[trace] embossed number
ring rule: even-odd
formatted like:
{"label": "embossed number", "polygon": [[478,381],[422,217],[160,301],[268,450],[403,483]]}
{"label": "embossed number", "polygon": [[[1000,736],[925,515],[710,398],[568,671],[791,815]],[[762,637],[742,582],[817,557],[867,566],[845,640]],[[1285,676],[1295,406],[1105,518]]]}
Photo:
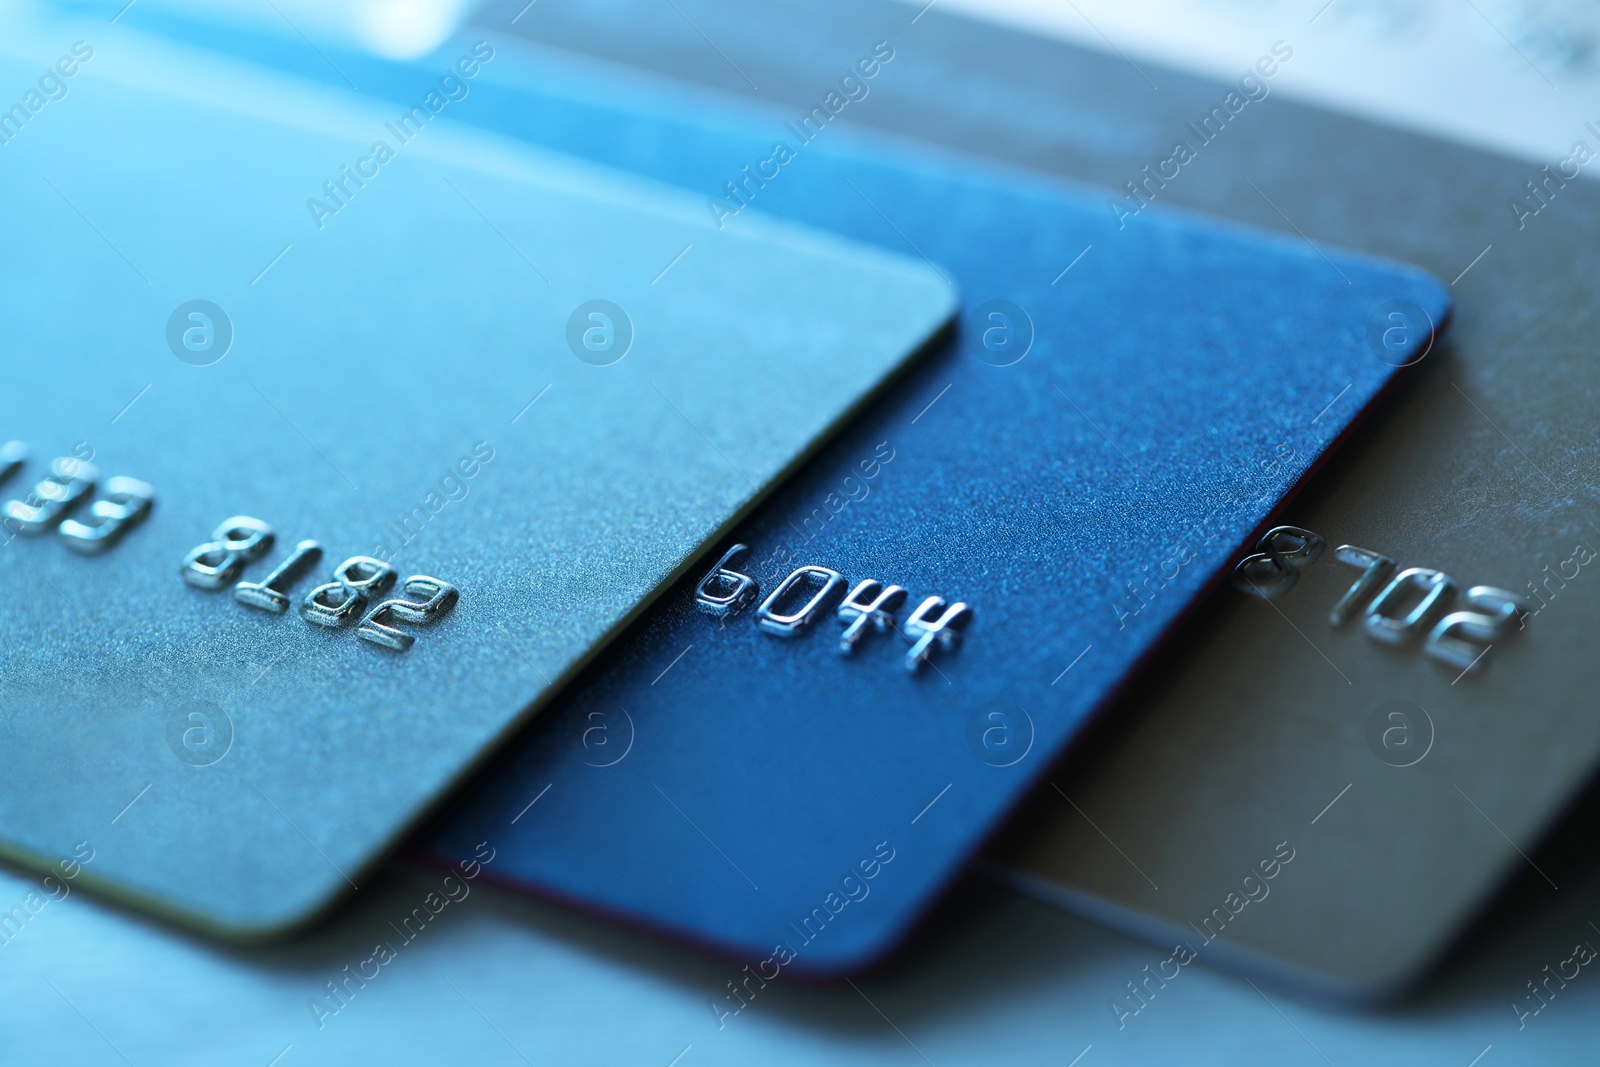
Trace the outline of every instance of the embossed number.
{"label": "embossed number", "polygon": [[[757,609],[757,624],[764,631],[781,637],[795,637],[812,622],[825,603],[844,583],[843,576],[830,568],[814,565],[799,567],[786,577]],[[799,608],[786,614],[779,613],[778,607],[790,591],[803,583],[818,585],[815,594]]]}
{"label": "embossed number", "polygon": [[1343,545],[1336,549],[1335,558],[1340,562],[1363,569],[1363,573],[1330,611],[1330,622],[1336,626],[1341,625],[1357,611],[1393,574],[1397,565],[1395,561],[1371,550],[1352,545]]}
{"label": "embossed number", "polygon": [[1270,530],[1258,541],[1255,554],[1246,557],[1234,568],[1233,584],[1242,591],[1270,600],[1276,599],[1294,586],[1300,571],[1312,565],[1321,555],[1326,543],[1321,536],[1311,531],[1291,526],[1279,526]]}
{"label": "embossed number", "polygon": [[358,637],[395,651],[405,652],[414,644],[414,637],[380,621],[387,616],[415,625],[430,624],[450,611],[459,597],[458,589],[444,581],[424,575],[414,575],[405,580],[403,590],[408,596],[426,598],[421,600],[392,599],[382,602],[363,619],[357,631]]}
{"label": "embossed number", "polygon": [[928,659],[935,643],[947,651],[953,650],[959,643],[962,631],[971,621],[973,614],[967,604],[959,601],[946,607],[945,599],[931,595],[921,603],[906,621],[905,634],[913,643],[905,659],[906,669],[914,673]]}
{"label": "embossed number", "polygon": [[[1473,586],[1464,594],[1469,610],[1452,611],[1433,625],[1432,618],[1447,607],[1459,588],[1453,577],[1433,568],[1412,567],[1397,571],[1396,561],[1369,549],[1346,544],[1335,551],[1337,561],[1360,569],[1362,573],[1329,612],[1330,622],[1337,627],[1363,612],[1363,628],[1372,639],[1388,644],[1405,644],[1426,633],[1423,649],[1431,657],[1466,672],[1476,670],[1493,643],[1511,632],[1513,622],[1525,621],[1532,607],[1519,595],[1491,586]],[[1293,584],[1294,571],[1310,564],[1321,550],[1322,540],[1318,535],[1289,526],[1271,530],[1258,546],[1262,554],[1248,557],[1235,568],[1234,583],[1269,600]],[[1260,582],[1280,581],[1287,575],[1288,581],[1276,590],[1260,588]],[[1269,543],[1274,535],[1289,534],[1288,542]]]}
{"label": "embossed number", "polygon": [[392,586],[397,576],[395,569],[388,564],[368,556],[356,556],[346,560],[335,569],[333,581],[320,585],[308,592],[300,607],[301,614],[308,621],[325,627],[336,628],[346,626],[359,617],[366,605],[369,596],[381,595]]}
{"label": "embossed number", "polygon": [[46,476],[38,482],[25,500],[9,500],[0,506],[4,524],[14,532],[27,535],[37,535],[46,532],[70,511],[82,498],[93,490],[98,479],[98,471],[94,466],[73,457],[58,457],[50,463]]}
{"label": "embossed number", "polygon": [[859,583],[838,607],[836,615],[848,624],[841,635],[840,650],[842,654],[850,655],[858,641],[870,631],[882,633],[892,626],[894,613],[907,596],[907,591],[896,585],[886,585],[876,580],[868,579]]}
{"label": "embossed number", "polygon": [[[1428,568],[1410,567],[1399,572],[1368,607],[1364,619],[1364,624],[1369,636],[1385,643],[1398,644],[1409,641],[1424,631],[1432,616],[1454,593],[1458,587],[1455,580],[1443,572]],[[1420,594],[1420,600],[1403,615],[1397,617],[1391,613],[1413,593]]]}
{"label": "embossed number", "polygon": [[1531,605],[1517,595],[1498,588],[1479,585],[1468,589],[1464,597],[1470,606],[1481,610],[1454,611],[1443,617],[1428,636],[1426,650],[1430,656],[1463,670],[1476,670],[1490,643],[1507,634],[1516,619],[1531,610]]}
{"label": "embossed number", "polygon": [[260,520],[249,516],[234,516],[221,523],[212,534],[213,540],[199,545],[186,556],[181,569],[184,580],[195,587],[208,590],[220,589],[235,580],[246,564],[258,558],[271,548],[274,537],[272,526]]}
{"label": "embossed number", "polygon": [[291,554],[260,582],[239,582],[234,589],[234,599],[245,605],[276,614],[285,613],[290,603],[287,593],[295,581],[320,560],[323,550],[314,540],[302,540],[295,547]]}
{"label": "embossed number", "polygon": [[745,544],[735,544],[721,558],[715,566],[695,588],[695,606],[702,612],[721,617],[737,614],[759,591],[758,583],[752,577],[732,570],[730,566],[735,557],[748,550]]}
{"label": "embossed number", "polygon": [[129,530],[147,515],[154,500],[154,490],[148,483],[126,476],[116,476],[107,480],[105,487],[106,496],[93,502],[89,509],[89,522],[71,518],[63,520],[57,529],[58,535],[67,547],[86,554],[100,553],[114,545]]}

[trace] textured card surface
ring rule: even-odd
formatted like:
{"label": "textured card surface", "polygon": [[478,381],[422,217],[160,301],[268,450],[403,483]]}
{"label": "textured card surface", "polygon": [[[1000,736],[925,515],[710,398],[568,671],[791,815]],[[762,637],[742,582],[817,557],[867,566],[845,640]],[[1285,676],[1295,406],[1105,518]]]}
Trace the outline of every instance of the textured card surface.
{"label": "textured card surface", "polygon": [[[408,106],[357,108],[293,88],[280,94],[79,41],[58,57],[9,40],[0,73],[7,84],[40,84],[51,98],[3,127],[7,263],[0,298],[7,356],[0,410],[4,545],[0,550],[0,736],[9,761],[0,789],[0,845],[9,857],[50,865],[85,841],[96,857],[85,881],[212,930],[253,935],[294,923],[361,879],[364,866],[444,788],[946,323],[956,299],[948,280],[919,260],[764,219],[719,232],[697,200],[591,165],[450,131],[433,113],[459,103],[494,51],[470,46]],[[298,114],[322,123],[315,131],[275,120]]]}
{"label": "textured card surface", "polygon": [[[887,949],[960,868],[1005,812],[1396,371],[1424,352],[1449,310],[1443,286],[1414,270],[1154,210],[1121,227],[1101,192],[879,144],[805,142],[769,114],[749,117],[745,132],[698,127],[677,117],[705,111],[704,101],[656,86],[649,116],[600,102],[623,97],[543,54],[518,88],[480,100],[479,122],[709,193],[708,211],[733,231],[750,217],[743,204],[928,257],[966,294],[958,338],[854,426],[640,619],[470,791],[431,847],[447,854],[489,837],[500,849],[494,877],[777,965],[824,972],[857,966]],[[747,545],[705,584],[726,550]]]}
{"label": "textured card surface", "polygon": [[[1171,201],[1416,262],[1451,280],[1459,304],[1449,341],[1282,517],[1325,538],[1323,554],[1269,605],[1228,587],[1205,604],[1147,680],[1107,711],[1109,730],[1049,777],[998,858],[1038,895],[1156,940],[1164,960],[1182,940],[1199,958],[1354,998],[1394,994],[1424,974],[1508,878],[1521,878],[1531,911],[1572,891],[1535,846],[1592,775],[1600,754],[1591,678],[1600,599],[1590,587],[1597,532],[1592,285],[1599,199],[1586,179],[1545,182],[1548,170],[1282,100],[1289,75],[1256,85],[1255,99],[1159,195]],[[1118,185],[1161,157],[1230,87],[1150,65],[1137,51],[1144,42],[1104,26],[1129,56],[1081,50],[953,17],[891,2],[784,7],[781,33],[740,18],[735,4],[712,0],[684,7],[693,19],[723,27],[718,44],[772,96],[799,104],[830,78],[847,43],[888,37],[904,52],[852,116],[873,125],[1065,175]],[[1397,644],[1374,639],[1366,611],[1383,589],[1370,583],[1340,626],[1328,617],[1366,570],[1338,560],[1342,544],[1453,579],[1454,585]],[[625,0],[645,24],[637,39],[587,33],[579,10],[541,5],[537,33],[556,42],[659,68],[697,48],[694,33]],[[1427,636],[1480,585],[1521,596],[1532,613],[1495,639],[1469,642],[1470,673]],[[1298,72],[1302,46],[1346,65],[1340,85],[1354,86],[1377,51],[1327,37],[1345,5],[1334,5],[1309,39],[1285,24],[1297,53],[1284,67]],[[1513,1008],[1495,1004],[1517,1031],[1555,1022],[1516,972],[1501,974]],[[735,92],[749,89],[730,68],[679,60],[677,70]],[[1570,971],[1570,941],[1591,936],[1577,919],[1568,935],[1551,934],[1543,963]],[[1152,1025],[1149,1015],[1118,989],[1112,1012],[1130,1029]],[[1582,157],[1600,144],[1574,119],[1560,155]],[[1550,90],[1514,52],[1510,60],[1545,100]],[[1501,75],[1480,64],[1480,81],[1509,96]],[[1493,47],[1512,49],[1468,10]],[[1496,914],[1495,933],[1515,922]]]}

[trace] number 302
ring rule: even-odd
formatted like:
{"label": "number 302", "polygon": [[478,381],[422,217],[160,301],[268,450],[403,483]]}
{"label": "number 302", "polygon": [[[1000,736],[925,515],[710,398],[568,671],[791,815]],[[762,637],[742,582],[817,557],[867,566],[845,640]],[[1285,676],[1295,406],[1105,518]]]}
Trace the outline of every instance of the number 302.
{"label": "number 302", "polygon": [[[358,621],[357,637],[397,652],[409,651],[416,639],[392,624],[427,625],[451,611],[460,596],[456,586],[426,575],[412,575],[402,585],[407,598],[386,599],[367,611],[369,599],[383,596],[399,577],[393,566],[369,556],[355,556],[338,565],[330,580],[309,590],[299,604],[299,613],[311,624],[340,629]],[[189,585],[213,592],[232,584],[235,599],[250,608],[283,615],[290,606],[289,590],[320,560],[324,550],[315,541],[303,540],[260,582],[237,581],[246,566],[271,550],[275,535],[271,525],[249,516],[234,516],[219,524],[209,541],[196,546],[184,559],[180,573]]]}
{"label": "number 302", "polygon": [[[1465,672],[1478,670],[1492,643],[1519,628],[1533,608],[1525,599],[1512,592],[1481,584],[1465,590],[1466,610],[1451,611],[1439,618],[1460,589],[1455,579],[1440,570],[1422,567],[1398,568],[1397,562],[1372,550],[1344,544],[1334,551],[1336,561],[1360,569],[1361,574],[1329,612],[1330,624],[1339,627],[1360,613],[1363,628],[1370,638],[1385,644],[1404,645],[1425,634],[1423,650],[1431,657]],[[1326,546],[1324,538],[1309,530],[1282,525],[1267,532],[1256,545],[1257,552],[1245,558],[1233,570],[1233,584],[1242,591],[1269,600],[1276,599],[1294,585],[1300,572],[1315,563]]]}

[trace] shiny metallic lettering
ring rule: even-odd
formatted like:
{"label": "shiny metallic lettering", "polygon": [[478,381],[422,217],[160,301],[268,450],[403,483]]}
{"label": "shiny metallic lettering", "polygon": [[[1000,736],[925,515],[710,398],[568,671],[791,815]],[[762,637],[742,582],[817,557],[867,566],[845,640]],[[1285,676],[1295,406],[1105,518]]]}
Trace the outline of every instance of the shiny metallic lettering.
{"label": "shiny metallic lettering", "polygon": [[324,550],[314,540],[301,540],[280,564],[260,582],[239,582],[234,589],[234,596],[237,601],[248,606],[276,614],[285,613],[291,602],[287,593],[294,583],[321,559]]}
{"label": "shiny metallic lettering", "polygon": [[1385,584],[1398,566],[1395,561],[1371,550],[1351,545],[1343,545],[1335,550],[1335,558],[1340,562],[1363,569],[1363,573],[1331,610],[1329,617],[1332,624],[1337,626],[1341,625],[1357,612],[1375,591]]}
{"label": "shiny metallic lettering", "polygon": [[[786,577],[758,608],[756,617],[758,625],[766,632],[782,637],[794,637],[813,621],[826,602],[844,583],[843,575],[829,568],[813,565],[799,567]],[[790,590],[805,582],[821,582],[814,595],[799,609],[787,614],[778,614],[777,607]]]}
{"label": "shiny metallic lettering", "polygon": [[416,638],[380,621],[386,616],[415,625],[428,625],[450,611],[459,597],[458,589],[442,580],[424,575],[414,575],[406,579],[402,590],[409,596],[424,598],[420,600],[393,599],[382,602],[365,616],[357,630],[358,637],[394,651],[403,652],[411,648]]}
{"label": "shiny metallic lettering", "polygon": [[[1367,634],[1382,642],[1392,644],[1404,643],[1420,635],[1426,628],[1432,616],[1459,588],[1454,579],[1440,571],[1428,568],[1410,567],[1399,572],[1367,608],[1363,621]],[[1396,617],[1389,612],[1404,601],[1414,592],[1421,594],[1421,599],[1402,616]]]}
{"label": "shiny metallic lettering", "polygon": [[307,621],[330,628],[344,627],[357,619],[365,608],[369,596],[381,595],[392,586],[397,577],[395,569],[388,564],[368,556],[355,556],[346,560],[335,569],[333,581],[318,586],[307,593],[300,606],[300,612]]}
{"label": "shiny metallic lettering", "polygon": [[[1460,588],[1452,577],[1433,568],[1410,567],[1396,573],[1396,561],[1369,549],[1346,544],[1335,551],[1337,561],[1361,569],[1362,574],[1330,611],[1329,621],[1337,627],[1362,612],[1363,628],[1372,639],[1388,644],[1405,644],[1426,633],[1422,648],[1427,655],[1464,673],[1477,671],[1495,641],[1525,627],[1534,610],[1527,599],[1503,589],[1480,585],[1469,588],[1464,597],[1468,609],[1449,612],[1434,625],[1432,618],[1447,607]],[[1235,567],[1233,580],[1242,589],[1271,600],[1294,584],[1295,572],[1315,562],[1325,544],[1319,535],[1293,527],[1277,527],[1260,540],[1258,554],[1247,557]],[[1263,588],[1263,582],[1282,582],[1277,589]]]}
{"label": "shiny metallic lettering", "polygon": [[1263,551],[1280,560],[1295,570],[1302,570],[1314,564],[1320,557],[1326,545],[1325,539],[1315,532],[1297,527],[1284,525],[1270,529],[1258,542],[1258,550]]}
{"label": "shiny metallic lettering", "polygon": [[[913,674],[930,659],[935,645],[949,652],[959,647],[962,634],[974,615],[970,607],[961,601],[947,606],[943,597],[927,597],[910,616],[903,630],[896,627],[895,615],[907,600],[907,589],[872,578],[848,586],[842,573],[816,564],[798,567],[782,580],[761,603],[754,614],[758,627],[768,633],[785,637],[796,637],[823,612],[830,601],[843,589],[850,589],[838,604],[834,615],[844,624],[838,647],[841,654],[850,656],[869,633],[897,630],[913,644],[904,663]],[[758,590],[753,578],[731,569],[734,559],[748,547],[740,543],[729,549],[694,589],[696,609],[719,617],[736,613]],[[1291,527],[1281,527],[1262,539],[1262,545],[1291,562],[1284,566],[1302,567],[1314,560],[1324,544],[1317,535]],[[790,608],[804,597],[804,604]]]}
{"label": "shiny metallic lettering", "polygon": [[[929,658],[933,647],[936,643],[947,652],[953,651],[959,644],[962,630],[970,623],[973,613],[966,603],[959,602],[946,606],[944,599],[937,596],[930,596],[920,604],[907,620],[904,633],[913,643],[905,658],[906,670],[916,672]],[[936,618],[932,617],[942,609],[942,613]]]}
{"label": "shiny metallic lettering", "polygon": [[1532,610],[1531,605],[1516,594],[1494,587],[1479,585],[1468,589],[1464,597],[1469,605],[1480,610],[1465,610],[1452,612],[1444,616],[1429,634],[1425,648],[1429,655],[1463,671],[1476,670],[1491,643],[1508,634],[1517,619]]}
{"label": "shiny metallic lettering", "polygon": [[719,617],[735,615],[759,593],[758,583],[750,576],[732,570],[729,566],[736,556],[749,550],[745,544],[736,544],[728,550],[695,588],[695,605],[698,610]]}
{"label": "shiny metallic lettering", "polygon": [[884,633],[893,625],[894,613],[907,596],[906,590],[896,585],[886,585],[876,580],[868,579],[860,582],[837,608],[837,616],[848,623],[840,637],[840,653],[849,655],[858,643],[868,632]]}
{"label": "shiny metallic lettering", "polygon": [[217,590],[235,581],[246,564],[258,558],[271,548],[275,534],[269,524],[249,516],[234,516],[221,523],[212,534],[212,540],[196,547],[184,559],[181,570],[184,580],[193,586],[207,590]]}
{"label": "shiny metallic lettering", "polygon": [[124,476],[114,476],[105,482],[105,496],[91,503],[87,522],[72,518],[64,519],[57,528],[58,537],[71,549],[86,554],[100,553],[115,545],[127,531],[144,519],[153,504],[154,490],[147,482]]}
{"label": "shiny metallic lettering", "polygon": [[94,466],[73,457],[58,457],[50,463],[46,476],[36,484],[26,500],[9,500],[0,506],[0,513],[6,526],[14,532],[32,536],[44,533],[56,525],[80,500],[94,489],[98,479],[98,471]]}
{"label": "shiny metallic lettering", "polygon": [[1293,587],[1301,570],[1310,566],[1320,558],[1326,544],[1325,539],[1311,531],[1291,526],[1279,526],[1268,531],[1257,543],[1255,553],[1240,561],[1233,571],[1233,584],[1240,590],[1268,600],[1276,599]]}

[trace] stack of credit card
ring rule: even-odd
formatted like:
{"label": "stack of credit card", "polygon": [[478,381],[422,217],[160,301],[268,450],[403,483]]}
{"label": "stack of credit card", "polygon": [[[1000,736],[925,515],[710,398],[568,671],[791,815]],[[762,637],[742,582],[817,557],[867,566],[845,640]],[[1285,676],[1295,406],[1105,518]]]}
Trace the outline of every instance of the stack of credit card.
{"label": "stack of credit card", "polygon": [[[682,581],[467,795],[429,847],[451,858],[495,833],[506,841],[494,875],[740,953],[793,958],[796,969],[839,970],[861,965],[888,949],[971,856],[1022,791],[1266,521],[1281,499],[1446,320],[1443,287],[1416,272],[1181,216],[1119,229],[1097,193],[895,144],[892,167],[866,139],[805,146],[793,170],[748,191],[750,206],[926,256],[968,295],[956,337]],[[529,85],[516,109],[528,137],[573,151],[604,144],[604,160],[700,189],[762,152],[765,130],[744,135],[672,120],[691,109],[670,101],[650,115],[605,108],[599,94],[580,110]],[[804,634],[774,634],[762,598],[805,602],[783,586],[807,570],[836,587]],[[717,571],[751,583],[751,609],[710,617],[700,609]],[[1401,354],[1387,352],[1372,324],[1396,308],[1409,329]],[[925,629],[963,604],[947,641]]]}
{"label": "stack of credit card", "polygon": [[[1000,34],[892,4],[778,9],[757,26],[717,0],[693,12],[719,23],[728,66],[770,72],[785,104],[733,99],[719,69],[659,41],[691,42],[694,22],[633,3],[489,7],[428,65],[340,58],[364,95],[336,91],[298,48],[151,18],[147,25],[305,74],[316,123],[280,87],[218,69],[77,57],[69,110],[35,112],[4,147],[21,259],[5,299],[17,386],[5,398],[5,604],[16,624],[0,658],[0,720],[21,762],[0,789],[0,850],[25,865],[53,866],[109,820],[141,829],[96,841],[84,884],[216,934],[265,937],[304,922],[370,878],[375,861],[432,812],[411,850],[452,867],[494,852],[486,877],[731,955],[759,971],[852,972],[898,945],[1032,792],[988,866],[1031,891],[1197,951],[1347,994],[1395,989],[1434,956],[1593,767],[1592,724],[1556,701],[1509,722],[1512,694],[1574,650],[1586,598],[1556,598],[1525,565],[1586,534],[1580,412],[1551,406],[1556,383],[1586,375],[1564,317],[1489,292],[1545,252],[1484,221],[1433,245],[1465,207],[1408,200],[1358,224],[1344,171],[1303,189],[1270,138],[1346,136],[1363,157],[1394,147],[1415,167],[1465,156],[1493,189],[1517,167],[1324,116],[1233,111],[1215,85],[1186,81],[1171,108],[1238,125],[1118,174],[1167,118],[1089,83],[1134,84],[1118,61],[1042,44],[994,70],[1022,108],[991,110],[948,89],[912,107]],[[1373,874],[1436,906],[1435,921],[1381,924]],[[1486,243],[1509,249],[1474,266],[1475,303],[1456,312],[1444,281]],[[114,182],[83,169],[85,153],[118,147]],[[1083,119],[1093,110],[1066,152],[1036,135]],[[656,68],[654,75],[551,51],[553,45]],[[1538,790],[1506,771],[1508,758],[1544,767]],[[1397,838],[1395,807],[1420,813]]]}
{"label": "stack of credit card", "polygon": [[[1195,957],[1347,998],[1387,998],[1414,985],[1509,879],[1522,878],[1537,901],[1557,887],[1530,855],[1594,775],[1600,744],[1583,686],[1584,641],[1600,620],[1582,581],[1600,520],[1594,492],[1595,445],[1583,399],[1594,387],[1583,279],[1591,272],[1586,240],[1600,206],[1586,181],[1549,182],[1541,167],[1308,108],[1277,96],[1270,63],[1231,86],[930,12],[920,19],[897,4],[831,5],[825,21],[785,7],[781,49],[727,5],[708,3],[696,14],[725,19],[730,31],[719,43],[734,65],[765,70],[764,92],[801,104],[852,38],[903,38],[901,79],[882,79],[859,122],[988,158],[1112,186],[1111,212],[1139,205],[1141,223],[1173,204],[1245,219],[1321,245],[1334,240],[1424,265],[1449,282],[1459,305],[1448,341],[1417,361],[1410,381],[1279,519],[1294,530],[1240,548],[1235,579],[1200,603],[1152,670],[1137,672],[1067,762],[1053,769],[986,866],[1012,884]],[[725,64],[667,57],[690,53],[693,31],[629,3],[639,34],[595,36],[574,9],[548,9],[537,33],[542,41],[756,96]],[[1487,606],[1469,650],[1429,639],[1445,618]],[[1203,152],[1162,185],[1149,180],[1177,139]],[[1234,90],[1247,100],[1219,131],[1203,124]],[[1424,581],[1440,592],[1404,632],[1385,633],[1427,599]],[[1266,39],[1260,52],[1283,68],[1293,63]],[[984,70],[982,94],[961,79],[970,69]],[[1407,571],[1399,596],[1373,605]]]}

